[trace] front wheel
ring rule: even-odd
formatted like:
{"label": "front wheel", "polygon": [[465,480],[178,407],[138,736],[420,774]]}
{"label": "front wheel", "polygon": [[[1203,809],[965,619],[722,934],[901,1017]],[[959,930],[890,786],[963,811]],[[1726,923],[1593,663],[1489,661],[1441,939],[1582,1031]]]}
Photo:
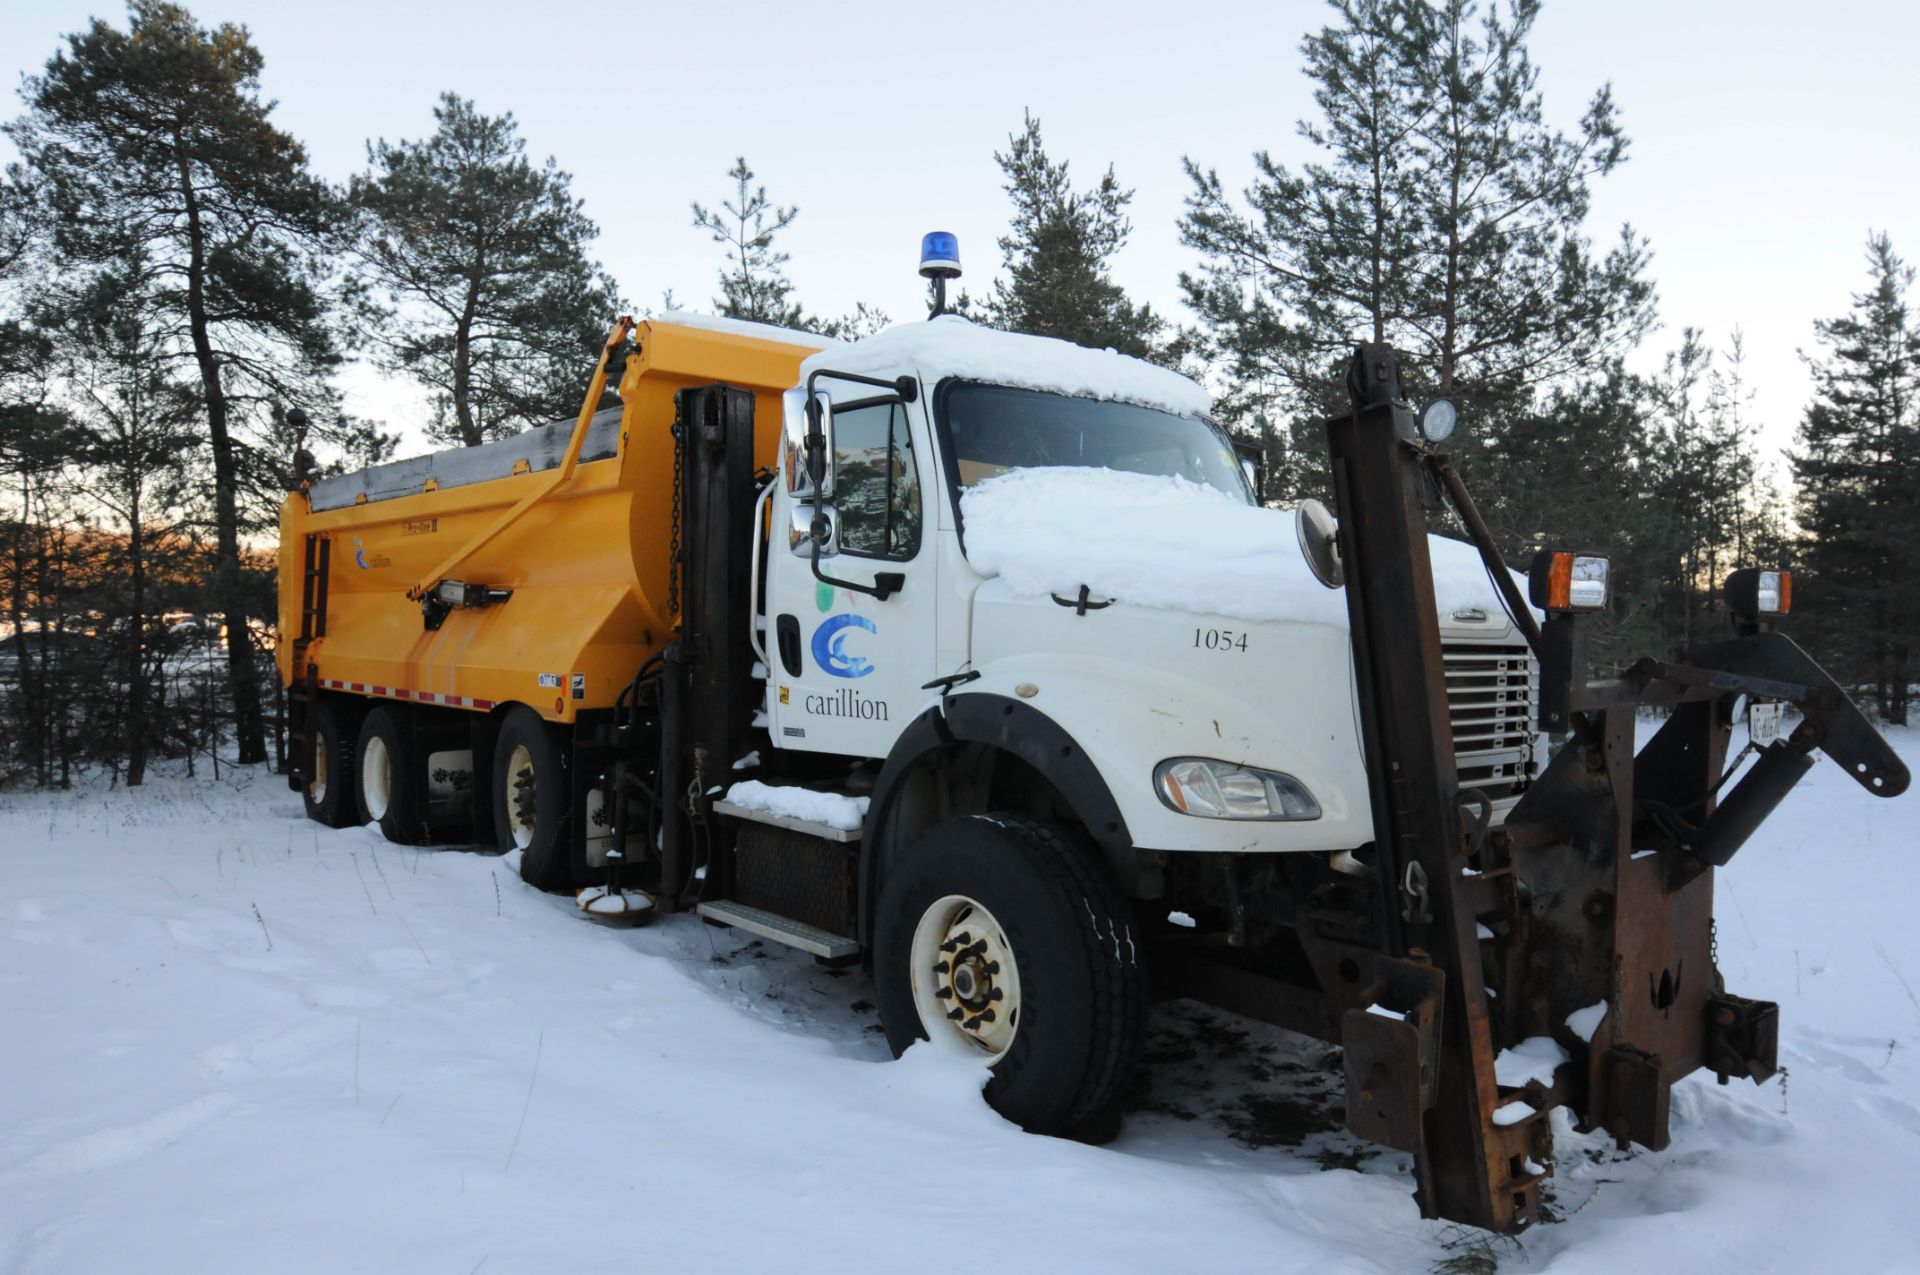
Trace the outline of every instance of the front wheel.
{"label": "front wheel", "polygon": [[1031,1132],[1101,1139],[1115,1132],[1119,1105],[1144,1050],[1148,997],[1144,955],[1133,932],[1127,901],[1096,851],[1076,828],[1023,815],[993,814],[951,820],[928,831],[891,871],[881,894],[875,928],[877,998],[888,1040],[896,1055],[921,1038],[939,1039],[969,1050],[994,1072],[985,1089],[987,1100],[1003,1115]]}

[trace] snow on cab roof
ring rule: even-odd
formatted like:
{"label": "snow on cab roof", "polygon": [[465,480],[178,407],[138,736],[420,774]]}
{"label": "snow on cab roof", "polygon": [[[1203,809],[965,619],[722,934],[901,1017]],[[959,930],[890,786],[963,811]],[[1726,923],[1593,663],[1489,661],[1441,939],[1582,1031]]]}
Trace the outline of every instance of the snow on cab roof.
{"label": "snow on cab roof", "polygon": [[818,349],[824,349],[838,344],[834,339],[815,333],[754,322],[684,311],[667,311],[648,321],[666,323]]}
{"label": "snow on cab roof", "polygon": [[1195,382],[1170,370],[1109,350],[1096,350],[1059,339],[1012,333],[978,326],[959,316],[945,315],[931,320],[899,324],[857,342],[835,346],[809,357],[802,365],[802,377],[822,368],[880,376],[916,368],[929,389],[942,378],[955,377],[1084,397],[1129,402],[1186,415],[1204,415],[1212,406],[1207,392]]}

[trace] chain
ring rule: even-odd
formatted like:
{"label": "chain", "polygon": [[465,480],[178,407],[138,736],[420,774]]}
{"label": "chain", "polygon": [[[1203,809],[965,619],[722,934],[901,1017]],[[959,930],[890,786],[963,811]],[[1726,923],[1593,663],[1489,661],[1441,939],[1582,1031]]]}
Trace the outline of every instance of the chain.
{"label": "chain", "polygon": [[684,461],[682,423],[676,422],[671,430],[673,441],[673,482],[669,550],[668,613],[669,621],[677,621],[680,611],[682,496]]}
{"label": "chain", "polygon": [[1710,967],[1717,971],[1719,954],[1717,928],[1717,918],[1710,919]]}
{"label": "chain", "polygon": [[1432,923],[1434,919],[1428,905],[1429,897],[1428,878],[1423,866],[1417,861],[1412,861],[1407,864],[1404,875],[1403,890],[1405,896],[1402,907],[1402,917],[1404,921],[1423,925]]}

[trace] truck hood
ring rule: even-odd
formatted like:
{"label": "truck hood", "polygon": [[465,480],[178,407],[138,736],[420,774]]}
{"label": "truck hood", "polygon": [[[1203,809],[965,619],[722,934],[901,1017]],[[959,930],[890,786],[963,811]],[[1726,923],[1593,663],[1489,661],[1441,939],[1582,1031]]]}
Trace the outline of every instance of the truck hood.
{"label": "truck hood", "polygon": [[[1083,587],[1091,599],[1197,616],[1346,627],[1346,599],[1316,580],[1299,546],[1293,510],[1255,507],[1185,478],[1076,467],[1049,467],[1012,471],[968,488],[962,498],[965,551],[974,571],[1000,580],[1008,596],[1044,601],[1054,596],[1078,598]],[[1438,607],[1443,623],[1457,614],[1467,622],[1506,621],[1501,599],[1473,545],[1434,535],[1429,542]]]}
{"label": "truck hood", "polygon": [[[1106,776],[1136,846],[1155,850],[1322,851],[1349,849],[1371,840],[1372,828],[1344,593],[1320,585],[1300,552],[1291,511],[1258,509],[1181,479],[1091,470],[1019,470],[968,489],[963,505],[967,557],[986,578],[973,595],[969,650],[980,678],[965,690],[1020,698],[1061,725]],[[1153,789],[1157,764],[1182,755],[1204,757],[1289,773],[1313,791],[1322,815],[1299,823],[1195,819],[1164,806]],[[1443,638],[1452,647],[1486,645],[1510,660],[1520,641],[1474,548],[1465,543],[1433,536],[1430,545]]]}

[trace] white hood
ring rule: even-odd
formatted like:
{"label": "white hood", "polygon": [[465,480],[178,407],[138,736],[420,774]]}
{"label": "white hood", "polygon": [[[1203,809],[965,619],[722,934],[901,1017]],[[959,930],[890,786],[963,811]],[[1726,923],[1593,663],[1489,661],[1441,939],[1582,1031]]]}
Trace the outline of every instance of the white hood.
{"label": "white hood", "polygon": [[[1075,596],[1083,584],[1095,599],[1111,599],[1151,608],[1260,621],[1285,621],[1347,626],[1347,606],[1343,591],[1327,589],[1313,575],[1299,546],[1293,511],[1250,507],[1212,488],[1180,478],[1077,467],[1048,467],[1010,471],[967,489],[961,500],[967,558],[977,572],[997,578],[1016,597]],[[1432,535],[1429,544],[1439,615],[1477,610],[1501,618],[1503,605],[1475,547],[1464,542]]]}

